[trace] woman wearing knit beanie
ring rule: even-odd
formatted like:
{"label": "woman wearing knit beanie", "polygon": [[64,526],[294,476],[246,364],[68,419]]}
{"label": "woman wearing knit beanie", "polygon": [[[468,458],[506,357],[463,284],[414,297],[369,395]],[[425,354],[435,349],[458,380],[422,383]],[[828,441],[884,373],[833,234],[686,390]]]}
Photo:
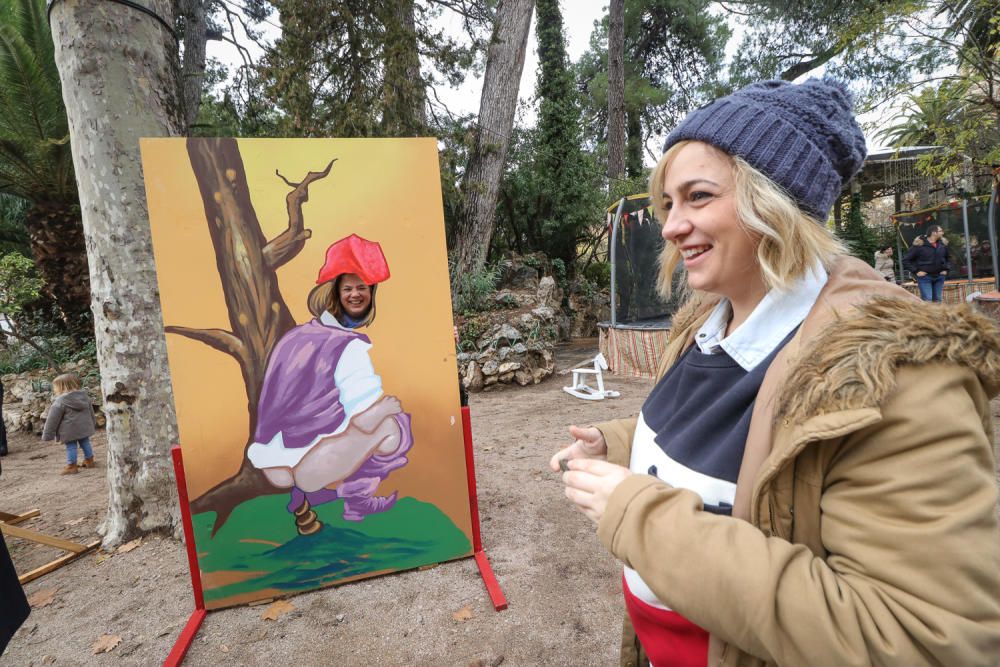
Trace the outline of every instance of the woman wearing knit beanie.
{"label": "woman wearing knit beanie", "polygon": [[[1000,329],[962,305],[933,312],[861,261],[850,257],[825,225],[832,203],[863,162],[866,146],[845,87],[837,81],[813,79],[798,85],[775,81],[754,84],[691,113],[667,138],[664,154],[651,177],[650,192],[665,241],[660,280],[663,295],[686,288],[688,303],[676,314],[658,381],[637,418],[569,428],[574,442],[552,457],[551,468],[563,472],[567,497],[597,524],[598,539],[622,562],[627,621],[621,664],[650,662],[658,667],[907,665],[990,666],[1000,665],[1000,532],[995,511],[997,491],[991,442],[989,400],[1000,388]],[[670,284],[676,265],[683,265],[687,285]]]}

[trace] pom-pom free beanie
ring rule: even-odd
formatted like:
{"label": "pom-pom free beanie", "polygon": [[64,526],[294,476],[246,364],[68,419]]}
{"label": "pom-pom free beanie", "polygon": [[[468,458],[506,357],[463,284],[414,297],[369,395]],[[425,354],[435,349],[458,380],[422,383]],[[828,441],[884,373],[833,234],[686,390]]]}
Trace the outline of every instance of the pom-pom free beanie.
{"label": "pom-pom free beanie", "polygon": [[679,141],[692,140],[708,143],[731,155],[740,157],[784,188],[801,209],[821,222],[825,222],[833,204],[843,187],[862,167],[866,152],[864,135],[853,114],[851,96],[844,84],[836,80],[812,78],[800,85],[778,80],[755,83],[710,103],[690,113],[669,135],[664,146],[664,152]]}

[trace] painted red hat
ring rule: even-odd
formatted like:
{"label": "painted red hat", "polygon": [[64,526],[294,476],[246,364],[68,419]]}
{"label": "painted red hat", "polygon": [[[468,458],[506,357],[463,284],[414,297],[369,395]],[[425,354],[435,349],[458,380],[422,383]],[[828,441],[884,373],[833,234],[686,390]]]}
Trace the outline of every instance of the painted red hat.
{"label": "painted red hat", "polygon": [[373,285],[387,280],[390,276],[389,268],[379,243],[370,241],[353,234],[332,244],[327,250],[324,264],[320,271],[316,283],[320,284],[334,279],[340,274],[357,274],[366,284]]}

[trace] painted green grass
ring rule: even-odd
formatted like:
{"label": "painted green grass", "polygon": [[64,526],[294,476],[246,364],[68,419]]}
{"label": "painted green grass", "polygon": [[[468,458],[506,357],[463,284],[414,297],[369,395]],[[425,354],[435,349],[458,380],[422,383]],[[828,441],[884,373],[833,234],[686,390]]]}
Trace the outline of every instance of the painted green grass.
{"label": "painted green grass", "polygon": [[[310,536],[297,535],[292,515],[286,511],[287,495],[270,495],[256,498],[240,505],[213,539],[210,535],[216,513],[208,512],[193,516],[196,545],[202,572],[233,571],[255,571],[267,573],[241,582],[204,591],[206,602],[266,589],[294,592],[318,588],[346,578],[379,571],[407,569],[470,555],[472,547],[464,533],[434,505],[404,497],[389,511],[368,516],[362,522],[348,522],[342,518],[343,500],[314,508],[324,525],[319,532]],[[260,543],[246,540],[257,540],[279,544]]]}

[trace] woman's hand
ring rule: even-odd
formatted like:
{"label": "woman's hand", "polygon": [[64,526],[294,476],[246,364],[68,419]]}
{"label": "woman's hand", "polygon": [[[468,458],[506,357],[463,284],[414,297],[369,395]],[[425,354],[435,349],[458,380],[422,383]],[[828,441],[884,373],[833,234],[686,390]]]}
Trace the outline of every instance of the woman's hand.
{"label": "woman's hand", "polygon": [[575,440],[571,445],[561,450],[550,459],[550,469],[557,473],[560,469],[559,461],[565,459],[578,459],[583,458],[602,459],[607,460],[607,445],[602,433],[596,427],[579,427],[572,424],[569,428],[569,433]]}
{"label": "woman's hand", "polygon": [[927,273],[923,271],[918,271],[916,274],[917,277],[923,277],[927,275]]}
{"label": "woman's hand", "polygon": [[606,510],[609,498],[620,483],[633,474],[629,469],[606,461],[589,459],[579,459],[568,462],[569,470],[563,474],[563,481],[566,486],[565,494],[586,516],[596,523],[599,522]]}

